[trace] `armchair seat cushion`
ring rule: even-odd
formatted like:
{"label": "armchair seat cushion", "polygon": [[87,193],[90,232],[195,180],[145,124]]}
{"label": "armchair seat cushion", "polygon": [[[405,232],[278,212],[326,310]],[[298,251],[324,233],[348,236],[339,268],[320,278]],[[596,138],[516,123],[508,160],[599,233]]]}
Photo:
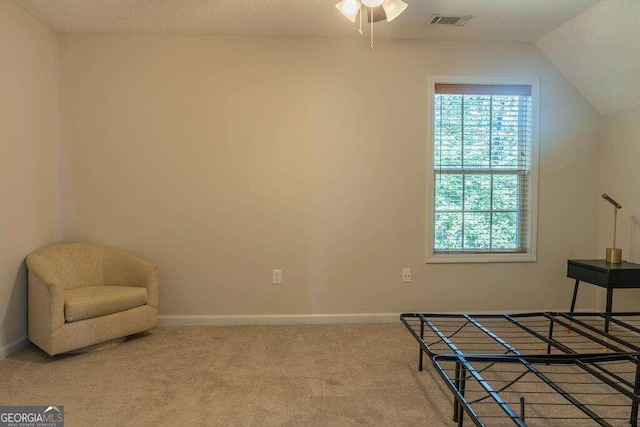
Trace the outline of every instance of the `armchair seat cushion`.
{"label": "armchair seat cushion", "polygon": [[148,300],[148,296],[147,289],[143,287],[125,286],[115,286],[102,285],[98,286],[88,286],[64,290],[64,305],[65,321],[70,322],[93,318],[119,312],[147,304]]}

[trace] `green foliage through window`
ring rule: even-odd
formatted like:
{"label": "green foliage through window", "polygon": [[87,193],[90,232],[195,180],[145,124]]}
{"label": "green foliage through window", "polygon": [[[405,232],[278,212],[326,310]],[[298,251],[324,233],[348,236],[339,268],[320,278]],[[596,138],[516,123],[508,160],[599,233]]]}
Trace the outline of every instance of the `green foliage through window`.
{"label": "green foliage through window", "polygon": [[436,93],[434,101],[434,251],[443,253],[482,252],[525,252],[527,247],[527,205],[530,173],[531,131],[531,96],[507,94],[458,94]]}

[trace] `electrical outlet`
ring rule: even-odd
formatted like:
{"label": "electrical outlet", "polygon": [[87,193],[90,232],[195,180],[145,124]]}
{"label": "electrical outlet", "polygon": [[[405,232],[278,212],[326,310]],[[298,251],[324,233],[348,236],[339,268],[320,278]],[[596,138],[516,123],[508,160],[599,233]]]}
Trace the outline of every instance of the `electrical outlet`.
{"label": "electrical outlet", "polygon": [[282,284],[282,270],[278,269],[274,269],[273,271],[272,269],[272,284],[278,284],[276,285]]}
{"label": "electrical outlet", "polygon": [[403,268],[402,273],[402,282],[405,283],[411,283],[411,268]]}

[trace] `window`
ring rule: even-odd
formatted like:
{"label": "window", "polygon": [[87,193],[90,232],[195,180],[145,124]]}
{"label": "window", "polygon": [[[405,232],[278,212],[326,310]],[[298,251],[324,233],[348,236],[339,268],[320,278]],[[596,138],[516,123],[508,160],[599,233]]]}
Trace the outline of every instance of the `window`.
{"label": "window", "polygon": [[428,222],[430,230],[430,251],[427,262],[476,262],[535,261],[537,162],[536,123],[537,81],[515,81],[495,80],[479,82],[468,79],[443,79],[433,79],[431,86],[432,132],[429,167],[432,172],[429,187]]}

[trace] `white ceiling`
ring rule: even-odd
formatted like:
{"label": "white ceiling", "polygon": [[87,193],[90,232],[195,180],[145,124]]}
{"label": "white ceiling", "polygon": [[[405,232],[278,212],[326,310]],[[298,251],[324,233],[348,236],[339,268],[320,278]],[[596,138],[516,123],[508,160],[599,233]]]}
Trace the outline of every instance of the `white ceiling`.
{"label": "white ceiling", "polygon": [[[340,15],[334,5],[338,0],[13,0],[56,30],[62,32],[106,32],[196,34],[239,36],[345,37],[358,37],[357,27]],[[517,42],[534,42],[563,23],[597,3],[600,0],[405,0],[409,5],[406,11],[393,22],[376,24],[375,31],[377,38],[430,39]],[[424,24],[435,13],[458,15],[475,15],[466,27],[431,27]]]}
{"label": "white ceiling", "polygon": [[540,40],[537,45],[556,66],[576,87],[589,101],[600,114],[608,114],[640,104],[640,0],[604,0],[590,9],[566,23]]}

